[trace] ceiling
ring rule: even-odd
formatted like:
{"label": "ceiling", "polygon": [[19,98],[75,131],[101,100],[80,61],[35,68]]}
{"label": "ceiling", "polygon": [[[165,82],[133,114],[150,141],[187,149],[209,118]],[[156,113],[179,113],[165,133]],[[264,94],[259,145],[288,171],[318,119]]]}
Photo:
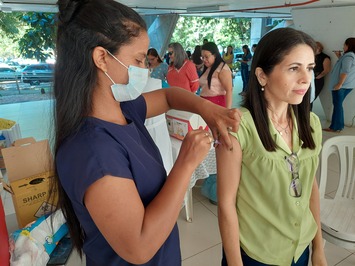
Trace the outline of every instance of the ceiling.
{"label": "ceiling", "polygon": [[[224,17],[260,17],[283,18],[291,18],[291,9],[328,7],[345,6],[355,6],[355,0],[267,0],[203,0],[176,0],[178,1],[156,0],[151,1],[143,0],[121,0],[120,2],[130,6],[143,15],[155,15],[171,13],[177,13],[183,15],[203,16]],[[3,12],[20,11],[57,12],[56,4],[57,0],[0,0],[0,7]]]}

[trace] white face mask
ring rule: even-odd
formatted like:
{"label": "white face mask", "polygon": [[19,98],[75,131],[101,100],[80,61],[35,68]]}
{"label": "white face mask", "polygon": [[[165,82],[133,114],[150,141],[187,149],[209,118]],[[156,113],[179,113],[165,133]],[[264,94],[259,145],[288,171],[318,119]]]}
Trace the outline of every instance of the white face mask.
{"label": "white face mask", "polygon": [[128,84],[116,84],[109,75],[105,71],[105,75],[110,79],[113,84],[111,88],[113,95],[116,101],[122,102],[134,100],[139,97],[142,93],[147,83],[149,70],[145,68],[136,67],[131,65],[128,67],[124,64],[112,54],[108,51],[107,51],[113,58],[121,64],[128,69]]}

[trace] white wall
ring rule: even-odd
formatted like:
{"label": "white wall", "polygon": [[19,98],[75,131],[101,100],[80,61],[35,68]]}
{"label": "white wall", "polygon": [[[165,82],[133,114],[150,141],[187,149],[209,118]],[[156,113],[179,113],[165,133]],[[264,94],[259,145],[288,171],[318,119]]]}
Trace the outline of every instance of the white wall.
{"label": "white wall", "polygon": [[[337,60],[337,58],[332,51],[335,50],[342,50],[344,42],[348,37],[355,37],[355,25],[354,21],[355,13],[355,7],[328,7],[330,8],[296,9],[292,10],[293,21],[295,25],[295,29],[301,30],[311,35],[316,40],[321,42],[324,46],[324,52],[331,57],[332,67]],[[327,120],[331,120],[332,110],[332,99],[330,89],[328,88],[329,78],[330,75],[328,74],[325,81],[325,85],[320,95],[320,98]],[[344,115],[345,123],[348,127],[352,125],[355,114],[355,90],[353,90],[347,97],[344,102]]]}
{"label": "white wall", "polygon": [[251,30],[250,35],[251,33],[250,39],[250,43],[249,47],[251,48],[253,44],[257,44],[259,41],[262,35],[262,18],[252,18],[251,21]]}

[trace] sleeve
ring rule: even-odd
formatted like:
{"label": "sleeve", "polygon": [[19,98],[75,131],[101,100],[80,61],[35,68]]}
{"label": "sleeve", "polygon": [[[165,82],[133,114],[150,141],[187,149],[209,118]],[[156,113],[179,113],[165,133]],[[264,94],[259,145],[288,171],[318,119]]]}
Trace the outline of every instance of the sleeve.
{"label": "sleeve", "polygon": [[230,132],[230,134],[236,138],[240,144],[242,151],[243,151],[248,144],[248,140],[250,137],[250,129],[248,124],[248,120],[252,119],[250,113],[246,109],[242,108],[241,109],[243,113],[239,126],[239,128],[237,132]]}
{"label": "sleeve", "polygon": [[221,70],[219,71],[226,70],[231,73],[231,69],[229,68],[228,64],[224,64]]}
{"label": "sleeve", "polygon": [[103,130],[98,128],[94,128],[80,137],[76,137],[71,141],[65,144],[61,149],[56,158],[56,166],[61,182],[69,197],[81,204],[87,189],[95,182],[104,176],[109,175],[133,179],[127,153],[123,146],[113,140],[112,137]]}
{"label": "sleeve", "polygon": [[347,54],[345,54],[347,55],[343,58],[341,67],[340,72],[341,73],[347,74],[350,73],[351,69],[354,63],[355,55],[355,54],[349,54],[351,53]]}
{"label": "sleeve", "polygon": [[187,62],[186,75],[188,79],[190,84],[190,88],[191,92],[195,93],[198,90],[199,86],[199,79],[195,65],[191,62],[189,61]]}

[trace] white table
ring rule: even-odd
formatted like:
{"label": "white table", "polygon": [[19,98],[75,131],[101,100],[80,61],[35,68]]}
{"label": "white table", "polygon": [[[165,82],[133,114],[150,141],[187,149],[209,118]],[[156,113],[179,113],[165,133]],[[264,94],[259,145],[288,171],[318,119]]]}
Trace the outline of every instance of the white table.
{"label": "white table", "polygon": [[[211,174],[216,174],[216,164],[215,149],[211,144],[211,149],[203,161],[199,165],[195,170],[192,175],[189,186],[185,195],[184,202],[186,213],[186,218],[188,222],[192,222],[193,216],[193,209],[192,188],[196,185],[197,180],[201,179],[205,179]],[[177,139],[173,137],[170,137],[172,145],[173,160],[174,163],[179,153],[182,141]]]}

